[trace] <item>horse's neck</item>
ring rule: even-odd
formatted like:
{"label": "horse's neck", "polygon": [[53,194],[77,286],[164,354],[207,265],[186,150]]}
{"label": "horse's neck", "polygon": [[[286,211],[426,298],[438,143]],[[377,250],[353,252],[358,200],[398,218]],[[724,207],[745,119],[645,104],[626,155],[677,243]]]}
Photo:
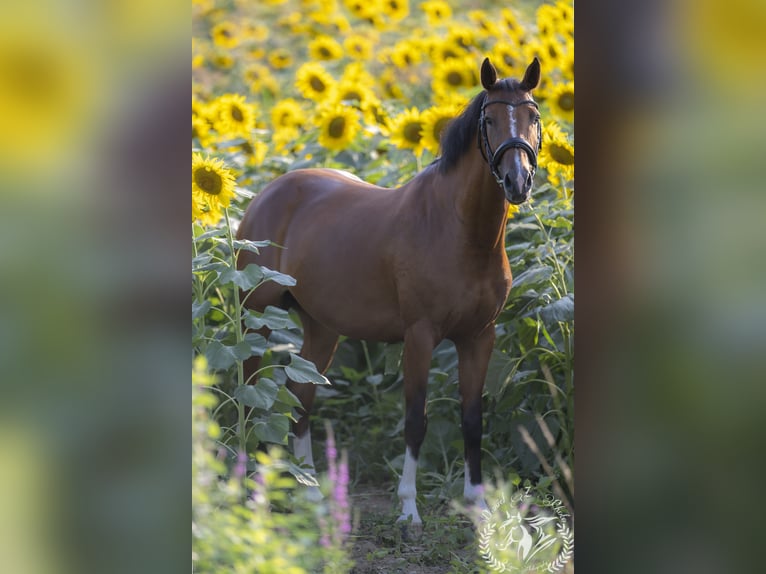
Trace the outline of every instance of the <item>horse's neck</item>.
{"label": "horse's neck", "polygon": [[454,195],[454,206],[465,235],[466,240],[474,247],[490,250],[504,248],[505,228],[508,207],[502,190],[492,176],[488,166],[476,149],[465,155],[450,173],[442,176],[450,179],[449,188]]}

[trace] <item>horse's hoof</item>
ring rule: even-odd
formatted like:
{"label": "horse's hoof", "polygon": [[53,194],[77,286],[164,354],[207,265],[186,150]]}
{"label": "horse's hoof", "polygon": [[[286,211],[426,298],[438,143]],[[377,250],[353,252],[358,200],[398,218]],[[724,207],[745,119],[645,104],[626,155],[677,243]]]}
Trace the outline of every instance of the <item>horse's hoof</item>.
{"label": "horse's hoof", "polygon": [[402,515],[397,520],[397,524],[399,527],[402,535],[402,539],[406,541],[415,541],[420,539],[423,533],[423,526],[421,521],[410,521],[410,515]]}

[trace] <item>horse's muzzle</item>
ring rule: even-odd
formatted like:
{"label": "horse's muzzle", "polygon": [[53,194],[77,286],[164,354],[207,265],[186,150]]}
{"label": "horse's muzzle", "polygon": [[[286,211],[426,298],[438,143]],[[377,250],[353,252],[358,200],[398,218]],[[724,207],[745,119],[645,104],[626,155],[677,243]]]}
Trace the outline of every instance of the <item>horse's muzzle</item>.
{"label": "horse's muzzle", "polygon": [[519,204],[523,203],[529,199],[531,191],[533,179],[533,172],[524,171],[518,174],[514,177],[511,173],[506,174],[503,180],[503,188],[506,199],[512,204]]}

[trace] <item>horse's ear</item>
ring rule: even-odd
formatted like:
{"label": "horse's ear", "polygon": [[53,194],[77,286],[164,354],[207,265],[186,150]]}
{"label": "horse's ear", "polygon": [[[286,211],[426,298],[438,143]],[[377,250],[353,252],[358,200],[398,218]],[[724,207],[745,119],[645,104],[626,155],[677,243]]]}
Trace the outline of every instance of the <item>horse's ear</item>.
{"label": "horse's ear", "polygon": [[484,59],[481,69],[481,81],[484,88],[488,90],[496,83],[497,79],[497,74],[496,70],[490,61],[488,57]]}
{"label": "horse's ear", "polygon": [[540,64],[537,57],[535,57],[532,63],[527,68],[524,77],[519,87],[524,91],[530,91],[537,87],[540,79]]}

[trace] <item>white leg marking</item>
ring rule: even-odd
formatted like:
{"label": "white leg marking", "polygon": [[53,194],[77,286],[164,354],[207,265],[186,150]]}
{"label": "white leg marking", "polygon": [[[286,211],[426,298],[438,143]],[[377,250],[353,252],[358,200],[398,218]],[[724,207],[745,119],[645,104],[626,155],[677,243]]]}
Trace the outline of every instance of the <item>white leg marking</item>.
{"label": "white leg marking", "polygon": [[[310,470],[307,470],[308,474],[315,475],[316,473],[314,463],[312,450],[310,429],[301,437],[295,437],[293,443],[293,451],[295,456],[298,461],[303,460],[301,464],[310,466]],[[316,502],[322,499],[323,497],[319,489],[314,486],[307,486],[307,497],[311,500]]]}
{"label": "white leg marking", "polygon": [[422,524],[416,505],[416,481],[417,461],[411,454],[409,447],[407,447],[402,475],[398,490],[398,495],[402,504],[402,513],[398,520],[405,521],[412,515],[412,524]]}
{"label": "white leg marking", "polygon": [[470,470],[466,461],[465,470],[464,497],[467,501],[475,506],[480,510],[484,510],[488,508],[484,497],[484,489],[482,483],[472,484],[471,481]]}

